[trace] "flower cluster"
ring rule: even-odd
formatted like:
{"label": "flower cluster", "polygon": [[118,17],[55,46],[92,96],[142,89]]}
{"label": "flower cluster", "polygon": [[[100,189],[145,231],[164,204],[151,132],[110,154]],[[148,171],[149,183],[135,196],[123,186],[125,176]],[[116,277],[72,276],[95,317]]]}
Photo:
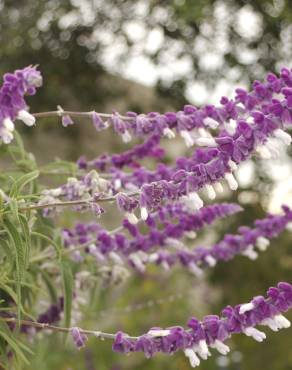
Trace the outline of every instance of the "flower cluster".
{"label": "flower cluster", "polygon": [[[13,226],[8,218],[18,212],[42,209],[46,217],[67,204],[77,211],[91,210],[99,217],[104,211],[100,204],[106,201],[115,202],[118,209],[123,215],[120,226],[110,232],[98,222],[79,223],[72,229],[63,229],[62,234],[64,250],[59,250],[61,266],[66,254],[79,262],[86,260],[92,261],[92,257],[114,277],[126,276],[125,264],[143,273],[148,263],[154,263],[168,269],[178,262],[198,276],[202,275],[203,267],[213,267],[219,261],[227,261],[239,254],[256,260],[259,251],[265,251],[271,239],[279,235],[283,230],[292,228],[292,210],[284,205],[282,215],[267,215],[265,219],[255,221],[253,227],[240,226],[237,234],[226,234],[223,239],[210,247],[188,248],[188,242],[196,237],[198,231],[216,220],[236,213],[242,210],[239,205],[223,203],[204,206],[200,191],[204,190],[210,200],[214,200],[218,192],[223,192],[222,179],[226,181],[231,190],[237,190],[238,184],[233,174],[239,164],[256,153],[265,159],[276,156],[275,140],[289,146],[292,138],[285,131],[292,125],[292,70],[283,67],[279,76],[268,74],[264,83],[255,81],[250,92],[236,88],[234,100],[222,96],[219,106],[209,105],[199,108],[188,105],[178,112],[138,114],[129,111],[125,117],[116,112],[109,114],[101,114],[94,112],[68,112],[59,106],[57,111],[29,114],[24,95],[33,95],[42,82],[41,73],[31,66],[4,76],[4,83],[0,90],[0,140],[7,144],[13,139],[14,121],[18,118],[31,127],[35,122],[35,117],[60,116],[65,127],[73,124],[72,115],[91,117],[97,132],[111,127],[128,143],[133,136],[143,138],[144,142],[118,154],[104,154],[90,161],[82,157],[78,160],[77,177],[68,178],[66,183],[55,188],[42,191],[37,204],[26,205],[23,199],[19,205],[14,204],[3,215],[3,237],[16,242],[29,239],[29,234],[49,240],[47,236],[31,230],[39,224],[33,218],[24,222],[22,217],[18,217],[19,226]],[[248,303],[224,308],[220,316],[209,315],[200,320],[192,317],[185,328],[176,326],[165,329],[157,327],[138,337],[132,337],[121,332],[110,334],[81,329],[77,326],[64,328],[49,325],[60,319],[63,309],[66,316],[66,285],[63,290],[65,295],[39,316],[36,322],[18,319],[23,331],[33,328],[70,332],[76,347],[81,348],[85,346],[88,333],[101,338],[114,339],[113,350],[125,353],[143,351],[148,358],[158,352],[170,354],[182,349],[193,367],[199,366],[200,359],[207,359],[210,354],[210,348],[215,348],[225,356],[230,350],[224,342],[235,333],[242,333],[260,342],[267,336],[256,328],[257,324],[267,326],[275,331],[289,327],[291,323],[281,314],[292,307],[292,285],[282,282],[267,291],[267,297],[257,296]],[[161,162],[164,152],[160,144],[162,137],[174,138],[176,132],[182,137],[188,147],[196,146],[189,157],[178,158],[173,166]],[[77,271],[79,266],[68,263],[68,270],[72,265],[77,289],[82,290],[81,283],[89,271]],[[15,315],[5,311],[1,318],[12,326],[17,322]],[[156,168],[150,169],[142,165],[145,158],[157,158]],[[54,254],[43,253],[31,259],[31,263],[48,258],[55,258]],[[17,277],[21,276],[20,266],[26,264],[15,262]],[[62,270],[64,285],[69,284],[65,276],[66,272]],[[7,203],[11,201],[0,188]],[[20,181],[27,181],[31,178],[30,174]],[[16,296],[21,295],[21,283]],[[140,207],[140,217],[135,213]]]}
{"label": "flower cluster", "polygon": [[85,157],[80,157],[77,162],[79,169],[88,169],[92,168],[101,171],[107,171],[112,167],[120,169],[126,166],[134,169],[141,166],[138,161],[147,157],[159,159],[164,155],[164,150],[159,146],[161,137],[157,135],[153,135],[146,139],[144,143],[136,145],[136,146],[119,154],[109,154],[105,153],[98,157],[92,160],[87,161]]}
{"label": "flower cluster", "polygon": [[283,206],[284,215],[272,215],[268,214],[266,218],[255,221],[253,228],[245,226],[238,227],[239,234],[226,234],[222,240],[210,247],[197,247],[191,250],[185,247],[173,252],[167,250],[159,251],[152,258],[150,262],[170,267],[178,262],[183,266],[187,267],[193,273],[200,276],[202,273],[201,267],[214,267],[218,261],[227,261],[232,259],[237,255],[242,255],[254,260],[258,257],[258,253],[266,250],[270,243],[270,239],[278,236],[285,229],[291,230],[292,220],[292,210],[286,206]]}
{"label": "flower cluster", "polygon": [[254,260],[258,257],[258,253],[266,250],[270,243],[270,239],[277,237],[280,233],[286,229],[290,230],[292,223],[292,212],[289,207],[283,206],[283,215],[274,215],[268,214],[265,219],[255,220],[254,227],[240,226],[237,234],[228,234],[220,241],[210,247],[197,246],[193,249],[188,248],[181,239],[185,237],[192,239],[196,237],[196,232],[217,219],[231,215],[242,209],[235,204],[217,204],[203,208],[196,213],[191,213],[180,203],[160,207],[159,211],[148,217],[146,223],[148,230],[142,233],[137,225],[133,225],[126,218],[123,222],[123,227],[130,233],[131,239],[119,230],[114,233],[108,232],[97,223],[77,224],[73,230],[63,229],[63,238],[66,248],[73,249],[72,256],[76,261],[83,261],[79,250],[84,246],[84,251],[94,256],[98,263],[112,262],[122,264],[126,261],[137,270],[143,272],[147,264],[156,264],[168,269],[178,263],[197,276],[201,277],[203,273],[202,268],[213,267],[220,261],[229,261],[239,254]]}
{"label": "flower cluster", "polygon": [[35,124],[35,117],[28,112],[28,108],[24,99],[25,95],[35,95],[36,89],[42,85],[42,78],[40,72],[34,67],[30,66],[21,70],[17,70],[13,73],[8,73],[4,75],[4,82],[0,90],[0,139],[3,143],[8,144],[13,140],[14,122],[17,119],[22,120],[26,125],[31,126]]}
{"label": "flower cluster", "polygon": [[[165,249],[172,248],[183,250],[184,244],[178,240],[184,237],[192,238],[196,237],[196,232],[203,228],[205,225],[209,225],[216,220],[241,211],[241,207],[235,204],[217,204],[203,208],[196,213],[191,213],[183,204],[175,203],[161,208],[157,212],[147,219],[146,224],[142,223],[143,227],[148,226],[146,233],[141,232],[138,225],[131,224],[128,219],[124,219],[123,223],[124,233],[119,228],[117,232],[112,233],[107,231],[97,223],[81,224],[77,224],[74,229],[64,229],[62,234],[65,247],[71,249],[73,258],[78,261],[82,260],[80,253],[80,247],[84,247],[84,251],[94,256],[99,263],[104,263],[106,260],[121,264],[126,262],[139,271],[143,272],[147,263],[159,262],[159,254],[153,252],[159,248]],[[126,235],[125,231],[129,231],[130,237]],[[163,264],[166,268],[167,263]]]}
{"label": "flower cluster", "polygon": [[[291,136],[285,132],[286,128],[291,126],[292,120],[292,71],[286,68],[282,68],[280,78],[273,74],[268,74],[265,83],[255,81],[250,93],[242,89],[237,89],[233,101],[223,96],[219,106],[208,105],[199,109],[188,105],[181,111],[162,114],[152,112],[146,115],[138,115],[134,113],[128,113],[126,117],[121,117],[118,113],[114,113],[108,120],[113,126],[114,130],[128,140],[131,135],[151,137],[146,143],[118,155],[110,156],[102,156],[93,161],[87,162],[83,159],[78,162],[80,169],[93,166],[109,172],[111,192],[124,191],[138,191],[140,195],[139,199],[142,215],[146,219],[149,213],[156,209],[161,203],[186,197],[188,203],[198,210],[203,204],[197,192],[204,188],[211,200],[216,197],[216,193],[222,191],[221,179],[225,179],[230,189],[236,190],[238,186],[233,174],[238,164],[245,160],[255,153],[265,158],[270,158],[276,155],[275,141],[279,141],[286,146],[291,143]],[[160,136],[166,135],[172,137],[173,129],[177,130],[185,140],[188,146],[197,145],[205,148],[196,148],[191,156],[177,159],[175,166],[168,166],[159,162],[155,170],[150,170],[136,163],[136,159],[140,159],[145,156],[160,155],[162,149],[158,145]],[[121,168],[126,165],[134,169],[131,173],[126,172]],[[210,129],[218,129],[211,135]]]}
{"label": "flower cluster", "polygon": [[113,350],[117,352],[127,353],[134,352],[144,352],[145,356],[149,358],[159,351],[167,354],[171,354],[179,350],[183,350],[185,354],[189,359],[192,367],[197,367],[200,363],[200,359],[206,360],[211,355],[210,348],[216,349],[220,354],[225,355],[229,353],[230,349],[224,342],[234,334],[243,333],[261,343],[266,337],[266,333],[254,328],[259,325],[268,326],[271,330],[276,331],[280,329],[290,327],[290,322],[281,314],[292,308],[292,285],[286,282],[280,282],[277,286],[269,288],[266,298],[262,296],[258,296],[254,298],[247,304],[240,304],[234,307],[228,306],[223,309],[220,316],[214,315],[205,316],[201,321],[194,317],[189,320],[187,324],[188,329],[179,326],[163,329],[156,327],[152,328],[145,334],[138,337],[131,337],[121,331],[116,334],[113,346]]}
{"label": "flower cluster", "polygon": [[57,210],[56,206],[64,201],[72,201],[76,203],[71,204],[76,211],[83,211],[89,209],[93,210],[96,215],[99,216],[104,212],[103,208],[97,202],[100,198],[108,194],[108,182],[100,177],[96,171],[93,170],[84,176],[79,180],[74,177],[67,178],[67,183],[59,187],[52,189],[43,190],[38,205],[41,206],[45,206],[43,212],[45,216],[49,216]]}

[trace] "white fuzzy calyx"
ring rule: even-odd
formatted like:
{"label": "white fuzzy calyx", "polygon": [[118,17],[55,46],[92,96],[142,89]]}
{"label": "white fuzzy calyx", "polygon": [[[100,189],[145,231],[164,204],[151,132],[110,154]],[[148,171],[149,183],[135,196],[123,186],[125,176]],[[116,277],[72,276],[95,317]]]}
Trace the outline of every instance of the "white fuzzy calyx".
{"label": "white fuzzy calyx", "polygon": [[205,187],[207,194],[210,200],[214,200],[216,197],[216,193],[212,185],[208,184]]}
{"label": "white fuzzy calyx", "polygon": [[248,327],[243,330],[243,332],[244,334],[251,337],[257,341],[258,342],[262,342],[265,338],[266,340],[266,334],[263,332],[258,330],[258,329],[252,327]]}
{"label": "white fuzzy calyx", "polygon": [[169,139],[174,139],[176,135],[175,135],[174,131],[167,127],[163,129],[163,135]]}
{"label": "white fuzzy calyx", "polygon": [[146,207],[141,207],[141,219],[144,221],[146,221],[148,217],[148,212]]}
{"label": "white fuzzy calyx", "polygon": [[192,262],[188,264],[188,267],[191,273],[193,273],[196,277],[200,278],[204,275],[204,271],[194,262]]}
{"label": "white fuzzy calyx", "polygon": [[126,212],[126,214],[125,215],[129,222],[134,225],[138,223],[138,219],[134,213],[130,212]]}
{"label": "white fuzzy calyx", "polygon": [[180,134],[181,136],[184,140],[187,147],[189,147],[193,146],[195,142],[190,133],[186,130],[182,130],[181,132],[180,130]]}
{"label": "white fuzzy calyx", "polygon": [[256,307],[254,305],[251,301],[250,303],[243,304],[240,306],[239,313],[242,314],[243,314],[252,310]]}
{"label": "white fuzzy calyx", "polygon": [[223,355],[227,355],[230,351],[230,350],[229,346],[226,345],[221,341],[217,339],[211,344],[210,345],[211,347],[216,349],[219,353]]}
{"label": "white fuzzy calyx", "polygon": [[213,256],[209,255],[208,254],[205,258],[206,263],[211,267],[214,267],[215,266],[217,262],[215,258]]}
{"label": "white fuzzy calyx", "polygon": [[200,146],[212,147],[216,147],[217,145],[217,144],[214,138],[201,137],[196,139],[196,144]]}
{"label": "white fuzzy calyx", "polygon": [[276,129],[274,132],[274,136],[278,139],[285,145],[289,146],[291,143],[292,139],[290,135],[281,129]]}
{"label": "white fuzzy calyx", "polygon": [[34,125],[36,121],[35,117],[25,110],[20,110],[18,113],[17,117],[18,119],[23,121],[27,126],[32,126]]}
{"label": "white fuzzy calyx", "polygon": [[269,245],[270,243],[270,241],[266,238],[261,236],[257,238],[256,243],[257,248],[261,251],[265,251]]}
{"label": "white fuzzy calyx", "polygon": [[258,253],[254,250],[254,246],[252,245],[248,245],[246,249],[240,253],[242,254],[242,255],[247,257],[251,259],[252,260],[256,260],[258,256]]}
{"label": "white fuzzy calyx", "polygon": [[219,125],[219,123],[215,120],[210,117],[207,117],[203,119],[203,121],[204,125],[211,128],[212,129],[216,129]]}
{"label": "white fuzzy calyx", "polygon": [[227,182],[228,185],[231,190],[237,190],[238,186],[238,184],[235,178],[232,173],[226,173],[224,177]]}
{"label": "white fuzzy calyx", "polygon": [[186,356],[189,359],[191,367],[195,368],[196,367],[200,365],[200,360],[198,356],[197,356],[195,352],[192,348],[188,348],[184,350],[184,352]]}
{"label": "white fuzzy calyx", "polygon": [[211,354],[208,348],[207,344],[205,340],[200,340],[197,344],[193,345],[192,349],[203,359],[206,360]]}

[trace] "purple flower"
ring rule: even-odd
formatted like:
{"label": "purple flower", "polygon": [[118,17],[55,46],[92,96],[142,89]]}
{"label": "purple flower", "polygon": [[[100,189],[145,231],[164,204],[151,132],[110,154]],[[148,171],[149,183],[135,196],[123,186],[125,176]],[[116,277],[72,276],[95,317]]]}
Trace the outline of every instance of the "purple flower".
{"label": "purple flower", "polygon": [[63,127],[66,127],[74,124],[74,123],[71,117],[67,114],[63,115],[62,116],[62,123]]}
{"label": "purple flower", "polygon": [[70,331],[71,333],[72,338],[74,342],[74,343],[78,349],[80,349],[85,346],[87,339],[88,339],[86,335],[77,327],[72,327]]}

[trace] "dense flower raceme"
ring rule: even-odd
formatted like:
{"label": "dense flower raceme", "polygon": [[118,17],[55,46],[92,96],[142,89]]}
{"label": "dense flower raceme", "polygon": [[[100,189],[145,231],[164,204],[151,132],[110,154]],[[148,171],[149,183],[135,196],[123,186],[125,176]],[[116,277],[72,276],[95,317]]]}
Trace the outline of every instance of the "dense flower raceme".
{"label": "dense flower raceme", "polygon": [[[111,178],[109,191],[114,194],[121,189],[133,191],[139,190],[140,196],[140,204],[142,217],[146,219],[149,212],[153,211],[161,202],[185,197],[188,204],[197,210],[202,204],[197,192],[203,188],[207,191],[210,198],[214,199],[217,191],[222,190],[221,180],[225,179],[232,190],[237,189],[237,183],[232,173],[240,162],[244,161],[256,152],[266,158],[276,155],[275,141],[280,141],[289,146],[292,137],[283,130],[290,127],[292,122],[292,71],[283,67],[279,78],[272,74],[268,75],[264,84],[256,80],[250,93],[242,89],[237,89],[235,99],[229,101],[225,96],[221,100],[221,106],[217,107],[209,105],[199,109],[187,105],[184,110],[176,113],[167,113],[163,115],[153,112],[146,115],[136,115],[132,113],[127,116],[133,119],[124,120],[115,112],[111,119],[114,129],[122,135],[129,137],[128,133],[140,135],[160,135],[164,132],[176,128],[188,143],[205,146],[205,148],[197,148],[189,158],[185,157],[178,159],[174,167],[159,164],[155,170],[151,171],[143,167],[135,168],[132,173],[121,171],[122,164],[131,163],[137,152],[125,152],[125,159],[121,153],[117,161],[120,165],[110,167],[110,174]],[[203,134],[199,131],[206,121],[219,128],[217,135],[213,137],[205,130]],[[85,168],[88,162],[80,160],[78,165]],[[97,166],[106,166],[99,157]],[[113,163],[113,157],[104,160]],[[76,199],[81,199],[77,192]],[[198,138],[193,140],[193,136]]]}
{"label": "dense flower raceme", "polygon": [[84,250],[94,256],[98,261],[103,263],[107,260],[117,263],[124,263],[124,259],[133,267],[141,271],[144,271],[146,263],[155,262],[154,255],[148,254],[158,248],[165,248],[169,247],[182,248],[183,244],[178,239],[185,236],[193,238],[198,230],[218,219],[235,213],[241,211],[241,207],[235,204],[217,204],[203,208],[196,213],[190,213],[183,204],[175,203],[160,208],[157,212],[147,219],[146,223],[148,227],[147,232],[143,234],[137,225],[133,225],[126,218],[123,223],[124,229],[130,233],[130,238],[119,228],[117,232],[111,233],[107,231],[100,225],[96,223],[82,224],[77,224],[74,229],[64,229],[62,233],[65,247],[73,250],[73,256],[75,260],[80,261],[82,257],[78,248],[84,246]]}
{"label": "dense flower raceme", "polygon": [[146,357],[150,357],[159,352],[170,354],[182,349],[189,359],[192,367],[197,367],[200,363],[200,359],[207,359],[211,354],[209,348],[215,348],[221,355],[225,355],[231,350],[224,342],[234,334],[241,333],[251,337],[261,343],[266,337],[265,333],[254,327],[260,325],[267,326],[274,331],[284,328],[289,328],[290,322],[281,314],[292,308],[292,285],[286,282],[280,282],[277,286],[269,288],[266,298],[262,296],[254,297],[248,304],[240,304],[234,307],[228,306],[223,309],[220,316],[214,315],[205,316],[201,321],[194,317],[187,322],[188,329],[179,326],[163,329],[155,327],[149,330],[148,333],[138,337],[130,337],[122,332],[116,334],[113,346],[113,350],[117,352],[127,353],[134,352],[144,352]]}
{"label": "dense flower raceme", "polygon": [[[79,180],[73,177],[67,179],[67,183],[59,187],[52,189],[44,190],[41,195],[38,205],[44,205],[54,203],[59,203],[65,200],[68,201],[75,201],[77,200],[84,201],[84,203],[74,205],[73,208],[78,211],[82,211],[90,209],[99,217],[104,211],[102,207],[98,203],[98,199],[103,196],[106,196],[109,192],[109,183],[98,175],[96,171],[93,170],[80,179]],[[58,209],[52,206],[53,207],[46,207],[43,212],[45,216],[48,216]]]}
{"label": "dense flower raceme", "polygon": [[161,137],[157,135],[153,135],[146,139],[144,143],[136,145],[136,146],[119,154],[103,154],[93,160],[87,161],[85,157],[80,157],[77,163],[80,169],[95,169],[99,171],[105,171],[111,167],[115,167],[120,169],[126,166],[133,168],[140,167],[139,160],[148,157],[152,157],[157,159],[161,158],[164,154],[164,150],[159,146]]}
{"label": "dense flower raceme", "polygon": [[25,95],[35,95],[36,89],[42,85],[42,78],[40,72],[34,67],[30,66],[21,70],[17,70],[13,73],[8,73],[4,75],[4,82],[0,90],[0,140],[6,144],[10,143],[13,139],[14,123],[16,119],[22,120],[26,125],[31,126],[35,123],[35,118],[28,112],[28,108],[24,99]]}
{"label": "dense flower raceme", "polygon": [[[85,244],[85,251],[95,257],[99,263],[109,260],[115,263],[124,263],[124,258],[133,268],[143,272],[147,264],[154,263],[168,269],[175,264],[178,263],[187,268],[198,277],[202,276],[202,268],[215,266],[218,261],[227,261],[232,259],[237,255],[242,255],[254,260],[258,257],[258,251],[265,251],[270,243],[270,239],[275,238],[286,229],[291,230],[292,224],[292,210],[286,206],[282,207],[284,212],[281,216],[268,214],[265,219],[255,220],[254,227],[240,226],[237,234],[227,234],[222,240],[210,247],[197,247],[193,249],[188,249],[180,239],[186,236],[193,239],[196,235],[196,231],[209,224],[219,217],[230,215],[241,210],[236,204],[221,204],[205,207],[195,214],[181,211],[181,203],[177,206],[173,205],[164,207],[156,213],[156,217],[150,216],[146,222],[149,227],[148,231],[143,234],[139,231],[138,226],[130,224],[127,220],[124,220],[124,228],[128,230],[132,237],[131,240],[120,232],[112,234],[104,230],[100,225],[93,223],[87,225],[79,224],[72,230],[64,229],[63,236],[65,247],[73,249],[78,248]],[[83,260],[79,249],[71,255],[78,261]],[[177,218],[177,222],[170,220],[168,216]],[[159,218],[159,224],[155,218]]]}
{"label": "dense flower raceme", "polygon": [[228,261],[240,254],[254,260],[258,257],[258,251],[265,251],[270,243],[269,239],[277,237],[284,229],[291,230],[292,222],[292,211],[287,206],[283,206],[284,215],[272,215],[268,214],[266,218],[255,221],[253,228],[242,226],[238,228],[239,234],[226,234],[222,240],[210,247],[197,247],[192,250],[185,248],[171,252],[167,250],[159,251],[151,255],[151,262],[169,267],[174,265],[175,263],[179,263],[189,268],[195,274],[200,276],[202,273],[201,267],[207,266],[214,267],[218,261]]}
{"label": "dense flower raceme", "polygon": [[[174,129],[183,137],[187,145],[191,146],[195,144],[202,145],[206,144],[209,140],[202,140],[202,137],[211,138],[203,129],[215,129],[219,127],[230,133],[235,133],[237,122],[241,119],[245,120],[253,117],[253,113],[259,110],[266,114],[272,113],[286,123],[291,123],[291,102],[292,98],[291,89],[292,83],[291,70],[283,68],[279,77],[271,73],[267,75],[266,82],[262,83],[259,80],[254,82],[250,93],[243,89],[236,89],[236,95],[234,100],[231,100],[226,97],[222,97],[220,102],[221,106],[207,105],[199,109],[190,105],[186,105],[181,111],[162,114],[155,112],[151,112],[147,114],[139,114],[132,112],[128,112],[126,116],[121,116],[115,111],[108,119],[105,123],[96,112],[92,112],[92,117],[94,125],[98,131],[105,129],[112,125],[115,131],[126,141],[130,140],[131,135],[138,136],[157,135],[172,138],[175,136]],[[285,97],[284,101],[277,100],[277,95],[282,92]]]}

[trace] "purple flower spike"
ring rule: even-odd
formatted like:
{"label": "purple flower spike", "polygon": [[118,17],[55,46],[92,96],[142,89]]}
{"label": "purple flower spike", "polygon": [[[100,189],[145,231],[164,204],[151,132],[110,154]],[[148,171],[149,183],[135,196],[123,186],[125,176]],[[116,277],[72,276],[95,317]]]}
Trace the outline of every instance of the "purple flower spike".
{"label": "purple flower spike", "polygon": [[35,117],[28,112],[28,108],[24,99],[25,95],[33,95],[36,93],[36,89],[42,85],[42,77],[39,71],[37,71],[36,67],[29,66],[21,70],[17,70],[13,73],[6,73],[3,78],[4,82],[0,90],[0,140],[6,144],[8,144],[13,140],[14,122],[17,119],[22,120],[27,126],[31,126],[35,124]]}

